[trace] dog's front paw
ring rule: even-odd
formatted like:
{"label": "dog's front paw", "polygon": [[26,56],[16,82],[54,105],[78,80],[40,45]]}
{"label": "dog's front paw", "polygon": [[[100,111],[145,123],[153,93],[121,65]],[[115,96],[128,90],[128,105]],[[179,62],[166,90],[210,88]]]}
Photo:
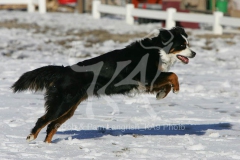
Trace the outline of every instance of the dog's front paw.
{"label": "dog's front paw", "polygon": [[157,99],[159,100],[165,98],[167,94],[165,89],[164,89],[162,90],[161,90],[157,93],[156,98]]}
{"label": "dog's front paw", "polygon": [[165,98],[171,90],[172,88],[172,86],[170,85],[166,85],[162,87],[161,87],[156,96],[157,99],[159,100]]}
{"label": "dog's front paw", "polygon": [[180,93],[179,92],[179,90],[174,90],[173,88],[173,93],[176,94]]}

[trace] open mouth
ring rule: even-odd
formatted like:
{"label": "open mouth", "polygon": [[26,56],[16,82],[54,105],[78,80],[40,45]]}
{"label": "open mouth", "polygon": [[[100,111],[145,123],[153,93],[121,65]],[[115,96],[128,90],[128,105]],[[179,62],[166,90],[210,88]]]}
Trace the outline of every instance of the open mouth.
{"label": "open mouth", "polygon": [[177,55],[177,58],[183,62],[184,64],[188,64],[189,60],[187,57],[181,55]]}

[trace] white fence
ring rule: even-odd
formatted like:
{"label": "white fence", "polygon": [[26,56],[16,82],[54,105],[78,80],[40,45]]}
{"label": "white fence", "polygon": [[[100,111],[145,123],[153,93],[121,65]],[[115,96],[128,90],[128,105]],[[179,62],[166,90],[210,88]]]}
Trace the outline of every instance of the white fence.
{"label": "white fence", "polygon": [[202,23],[212,24],[213,28],[213,33],[216,34],[222,34],[223,32],[223,25],[225,26],[240,27],[240,18],[224,17],[222,12],[216,12],[212,15],[201,14],[191,13],[177,12],[175,8],[170,8],[166,10],[168,11],[158,11],[142,9],[135,9],[133,5],[134,4],[127,4],[126,7],[122,7],[106,5],[102,4],[99,0],[94,0],[93,3],[92,14],[93,18],[98,19],[102,18],[101,17],[101,13],[105,13],[121,15],[125,15],[126,19],[126,23],[131,25],[134,24],[134,17],[147,18],[151,19],[164,20],[166,21],[166,28],[171,29],[169,28],[175,27],[177,21],[189,22]]}
{"label": "white fence", "polygon": [[0,5],[10,5],[15,4],[13,5],[22,4],[27,5],[27,8],[28,12],[34,12],[35,10],[35,5],[38,5],[39,9],[39,13],[46,13],[46,0],[0,0]]}

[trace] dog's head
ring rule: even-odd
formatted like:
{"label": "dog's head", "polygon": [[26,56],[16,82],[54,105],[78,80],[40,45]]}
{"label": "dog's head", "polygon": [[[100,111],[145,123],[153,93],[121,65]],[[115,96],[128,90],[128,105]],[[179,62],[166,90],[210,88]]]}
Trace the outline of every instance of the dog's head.
{"label": "dog's head", "polygon": [[[179,27],[175,27],[174,29],[168,30],[161,29],[159,34],[158,37],[162,44],[162,50],[163,50],[165,55],[160,55],[168,59],[171,59],[171,61],[175,61],[179,60],[185,64],[188,64],[189,60],[189,58],[191,58],[195,57],[196,53],[190,49],[188,38],[188,36],[183,28]],[[164,62],[164,59],[163,60]]]}

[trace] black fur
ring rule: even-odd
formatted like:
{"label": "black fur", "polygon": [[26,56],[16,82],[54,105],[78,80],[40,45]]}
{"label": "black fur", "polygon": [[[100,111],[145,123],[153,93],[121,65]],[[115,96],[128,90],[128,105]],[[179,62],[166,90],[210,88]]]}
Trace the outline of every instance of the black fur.
{"label": "black fur", "polygon": [[62,70],[65,68],[61,66],[45,66],[25,73],[20,77],[18,81],[13,84],[12,88],[14,92],[18,92],[23,91],[28,89],[36,91],[39,90],[43,90],[44,88],[48,88],[50,83],[57,79],[60,79],[62,76]]}
{"label": "black fur", "polygon": [[[138,70],[147,70],[147,75],[146,73],[145,79],[147,83],[151,82],[157,73],[158,69],[157,67],[160,62],[159,55],[159,50],[155,48],[153,49],[144,49],[143,46],[146,47],[156,46],[160,48],[167,47],[161,42],[169,40],[170,33],[166,30],[160,30],[160,35],[151,39],[147,38],[140,41],[132,44],[123,49],[119,50],[115,50],[95,58],[94,58],[77,63],[76,65],[64,67],[62,66],[47,66],[43,67],[24,73],[19,79],[12,87],[13,91],[16,92],[22,91],[28,89],[36,91],[38,90],[49,89],[49,85],[54,82],[54,87],[69,87],[70,83],[75,82],[77,86],[85,87],[85,91],[91,83],[93,78],[93,72],[75,72],[74,69],[75,66],[84,67],[94,65],[100,62],[104,62],[102,68],[98,77],[96,86],[94,90],[94,94],[97,95],[97,90],[107,84],[110,80],[115,72],[117,66],[117,62],[125,62],[130,60],[132,62],[124,68],[119,74],[113,82],[108,86],[105,95],[123,93],[127,92],[132,89],[136,85],[114,87],[113,85],[129,75],[136,67],[144,55],[148,54],[149,56],[147,62],[147,64],[143,64],[137,67],[142,67]],[[184,49],[180,47],[184,40],[180,35],[181,33],[187,37],[187,35],[183,29],[179,27],[176,27],[169,31],[174,35],[174,39],[172,40],[173,44],[169,50],[173,48],[179,50]],[[133,78],[137,81],[140,81],[140,73]]]}
{"label": "black fur", "polygon": [[[155,47],[164,48],[163,43],[169,39],[169,34],[167,30],[162,30],[158,36],[151,39],[147,38],[132,44],[122,49],[109,52],[98,57],[83,61],[71,66],[48,66],[39,68],[29,72],[24,73],[19,79],[18,81],[13,84],[12,88],[14,92],[17,92],[29,89],[34,91],[46,89],[45,98],[46,113],[44,117],[40,118],[33,129],[31,134],[35,134],[39,128],[44,127],[45,123],[55,120],[62,116],[74,106],[78,103],[81,98],[91,96],[93,95],[98,96],[102,94],[110,95],[115,94],[125,94],[139,86],[139,82],[149,88],[159,77],[160,72],[158,67],[161,63],[159,53],[159,49],[155,48],[149,49],[145,49],[145,47]],[[185,42],[181,35],[182,34],[186,35],[185,31],[180,28],[175,28],[169,31],[174,35],[174,38],[170,41],[174,44],[168,49],[176,48]],[[118,75],[116,69],[119,66],[126,66],[120,69]],[[168,76],[170,73],[161,73],[161,76]],[[93,73],[99,69],[98,75]],[[94,85],[93,84],[94,77],[97,78]],[[146,69],[145,75],[142,75]],[[91,85],[94,86],[91,91]],[[120,83],[125,80],[124,84]],[[117,64],[121,62],[121,65]],[[137,69],[137,72],[133,71]],[[132,75],[131,73],[137,73]],[[131,77],[127,79],[126,77]]]}

